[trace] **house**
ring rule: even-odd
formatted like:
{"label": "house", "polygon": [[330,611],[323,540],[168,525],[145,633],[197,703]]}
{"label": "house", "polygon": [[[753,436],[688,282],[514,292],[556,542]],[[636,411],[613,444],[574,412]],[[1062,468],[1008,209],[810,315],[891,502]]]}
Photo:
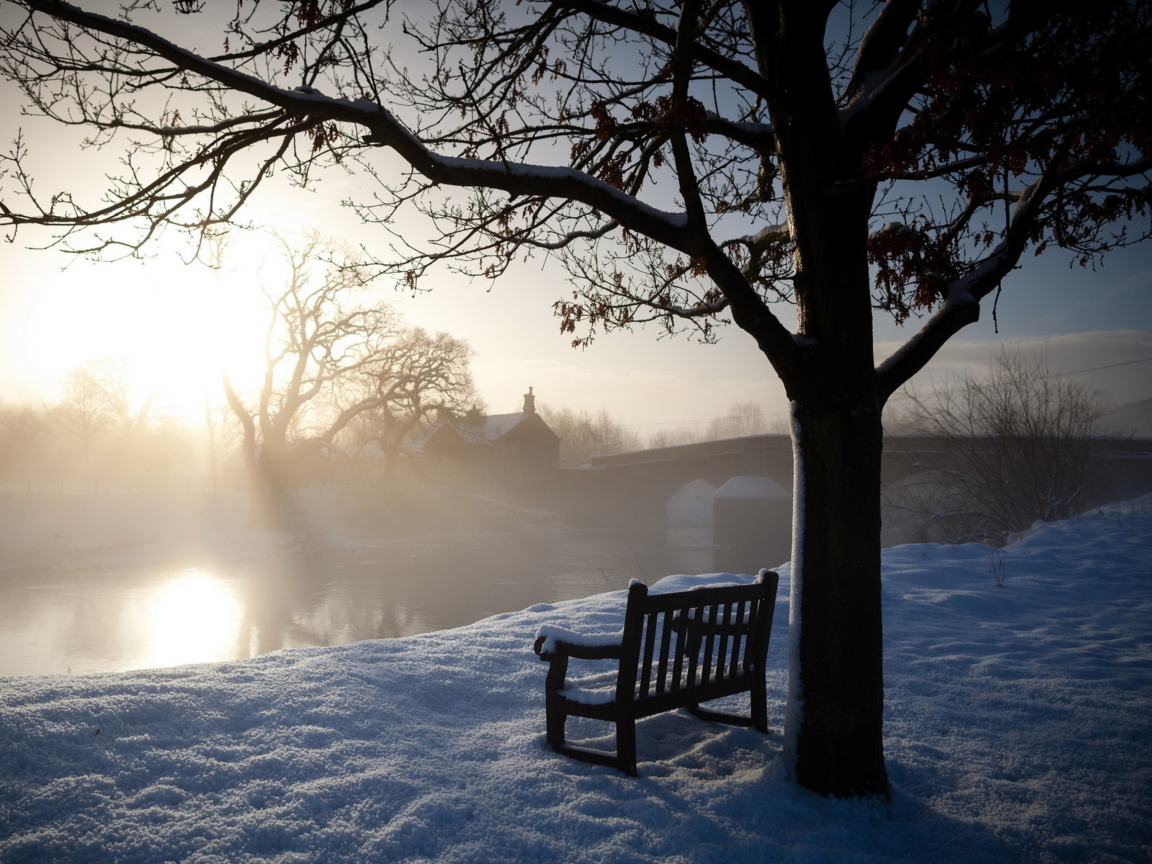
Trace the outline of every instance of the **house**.
{"label": "house", "polygon": [[515,489],[537,487],[553,480],[559,465],[560,439],[535,410],[535,399],[531,387],[524,397],[523,410],[517,413],[484,415],[474,408],[462,417],[450,419],[435,426],[419,446],[425,470],[443,484],[458,488],[497,486]]}

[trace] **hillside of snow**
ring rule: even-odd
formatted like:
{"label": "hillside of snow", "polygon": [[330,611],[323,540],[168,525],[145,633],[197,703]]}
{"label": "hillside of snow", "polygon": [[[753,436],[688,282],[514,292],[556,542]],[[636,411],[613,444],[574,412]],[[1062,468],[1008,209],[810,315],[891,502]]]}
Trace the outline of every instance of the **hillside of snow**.
{"label": "hillside of snow", "polygon": [[[553,755],[544,742],[543,665],[530,650],[536,630],[544,621],[588,633],[611,632],[622,625],[623,591],[497,616],[460,629],[338,647],[288,650],[243,661],[114,674],[0,679],[0,861],[6,862],[461,862],[806,862],[1146,862],[1152,859],[1152,496],[1063,522],[1038,526],[1009,547],[910,545],[884,551],[888,767],[896,791],[891,807],[816,798],[788,783],[777,759],[784,705],[788,570],[783,568],[769,662],[770,735],[702,722],[680,711],[638,724],[639,779]],[[659,591],[720,580],[714,576],[669,576]],[[607,726],[570,720],[571,737],[606,736]]]}

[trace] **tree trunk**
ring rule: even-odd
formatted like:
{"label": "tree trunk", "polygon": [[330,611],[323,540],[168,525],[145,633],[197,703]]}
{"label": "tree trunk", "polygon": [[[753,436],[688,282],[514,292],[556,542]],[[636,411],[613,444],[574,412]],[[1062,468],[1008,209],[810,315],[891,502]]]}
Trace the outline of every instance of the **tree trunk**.
{"label": "tree trunk", "polygon": [[790,687],[785,735],[785,756],[798,784],[819,793],[841,797],[889,795],[882,740],[883,694],[880,556],[880,476],[882,429],[878,405],[848,404],[822,396],[793,403],[794,491],[794,525],[790,629]]}
{"label": "tree trunk", "polygon": [[393,491],[397,490],[399,459],[401,450],[400,446],[380,440],[381,449],[385,456],[384,477],[384,485],[388,490]]}
{"label": "tree trunk", "polygon": [[880,396],[873,354],[871,279],[868,261],[869,224],[876,184],[862,181],[862,153],[847,148],[824,67],[821,14],[816,7],[797,4],[779,43],[789,47],[779,70],[782,86],[794,96],[794,110],[772,113],[792,239],[800,362],[776,368],[792,401],[794,469],[794,519],[790,630],[790,680],[784,756],[796,782],[809,790],[838,797],[890,795],[883,753],[883,670],[880,565],[880,468],[883,443]]}
{"label": "tree trunk", "polygon": [[250,499],[249,520],[252,527],[279,528],[284,527],[283,499],[285,492],[286,465],[284,459],[277,453],[278,448],[270,447],[265,443],[260,452],[251,456],[248,461],[250,488]]}

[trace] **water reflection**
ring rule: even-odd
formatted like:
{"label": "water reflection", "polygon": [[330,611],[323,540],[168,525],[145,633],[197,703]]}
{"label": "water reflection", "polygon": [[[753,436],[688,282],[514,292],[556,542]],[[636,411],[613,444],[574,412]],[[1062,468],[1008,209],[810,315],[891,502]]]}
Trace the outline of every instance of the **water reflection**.
{"label": "water reflection", "polygon": [[144,623],[139,629],[143,637],[136,663],[143,667],[158,667],[219,660],[234,659],[237,629],[242,616],[241,606],[234,587],[222,579],[199,569],[192,569],[159,584],[143,598],[142,614],[127,616]]}
{"label": "water reflection", "polygon": [[396,637],[464,625],[491,615],[626,587],[632,577],[651,582],[673,572],[708,572],[711,564],[710,527],[683,527],[645,537],[579,530],[470,535],[448,535],[353,552],[301,552],[290,557],[201,562],[166,568],[58,570],[44,569],[0,572],[0,675],[116,671],[243,658],[282,648],[344,644],[365,639]]}

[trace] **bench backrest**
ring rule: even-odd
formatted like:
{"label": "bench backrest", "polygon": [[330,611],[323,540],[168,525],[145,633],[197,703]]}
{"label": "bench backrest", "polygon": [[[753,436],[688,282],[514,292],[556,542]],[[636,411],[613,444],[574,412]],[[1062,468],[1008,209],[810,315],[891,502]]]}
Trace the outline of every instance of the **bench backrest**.
{"label": "bench backrest", "polygon": [[637,582],[630,586],[624,626],[621,661],[616,692],[617,702],[650,702],[641,713],[692,704],[749,689],[749,676],[763,673],[779,577],[774,571],[764,571],[752,584],[712,586],[677,593],[648,595],[647,586]]}

